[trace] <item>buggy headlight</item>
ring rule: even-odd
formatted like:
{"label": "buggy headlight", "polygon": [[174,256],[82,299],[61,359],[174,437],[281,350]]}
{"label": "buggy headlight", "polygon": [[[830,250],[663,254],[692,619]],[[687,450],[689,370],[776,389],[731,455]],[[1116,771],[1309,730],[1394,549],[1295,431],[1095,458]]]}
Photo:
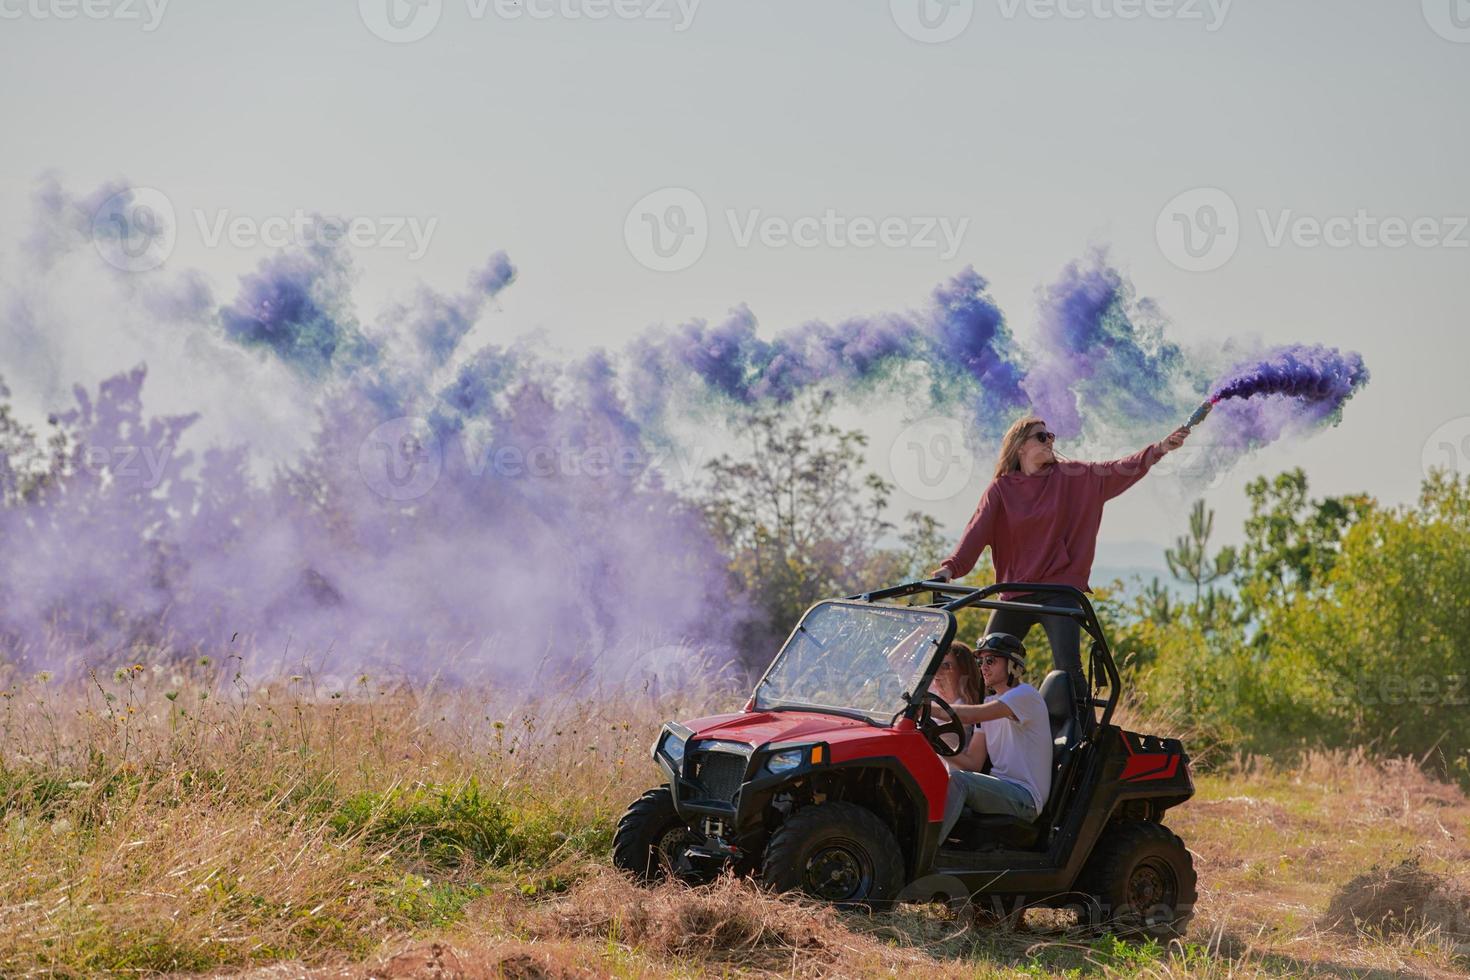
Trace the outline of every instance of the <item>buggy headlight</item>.
{"label": "buggy headlight", "polygon": [[686,739],[671,731],[664,734],[660,748],[663,753],[674,765],[676,769],[682,766],[684,755]]}
{"label": "buggy headlight", "polygon": [[767,770],[773,774],[781,774],[792,770],[800,766],[805,760],[806,748],[797,748],[789,749],[774,753],[767,758],[766,765]]}

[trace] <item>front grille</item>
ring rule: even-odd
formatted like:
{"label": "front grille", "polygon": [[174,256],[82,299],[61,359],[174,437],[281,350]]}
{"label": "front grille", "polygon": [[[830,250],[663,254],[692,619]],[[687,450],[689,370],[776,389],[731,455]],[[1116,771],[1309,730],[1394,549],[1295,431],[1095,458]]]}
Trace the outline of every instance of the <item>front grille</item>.
{"label": "front grille", "polygon": [[720,751],[694,753],[692,777],[703,789],[702,799],[731,803],[743,780],[747,762],[746,757],[738,754]]}

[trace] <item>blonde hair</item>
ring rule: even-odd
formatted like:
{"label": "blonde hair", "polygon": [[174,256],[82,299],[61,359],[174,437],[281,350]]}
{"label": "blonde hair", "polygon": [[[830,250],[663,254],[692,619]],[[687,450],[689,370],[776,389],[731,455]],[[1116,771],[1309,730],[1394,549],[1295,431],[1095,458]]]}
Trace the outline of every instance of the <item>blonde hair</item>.
{"label": "blonde hair", "polygon": [[[1027,439],[1032,437],[1035,426],[1045,426],[1045,421],[1037,415],[1026,415],[1014,422],[1007,430],[1002,439],[1001,447],[994,474],[996,480],[1008,473],[1020,471],[1020,451]],[[1059,460],[1064,458],[1055,449],[1053,444],[1053,453]]]}

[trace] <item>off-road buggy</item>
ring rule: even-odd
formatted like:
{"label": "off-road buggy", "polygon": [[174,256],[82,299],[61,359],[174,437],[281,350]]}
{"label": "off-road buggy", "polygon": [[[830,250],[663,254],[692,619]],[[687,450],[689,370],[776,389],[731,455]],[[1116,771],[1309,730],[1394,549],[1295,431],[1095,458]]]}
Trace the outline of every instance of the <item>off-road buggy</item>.
{"label": "off-road buggy", "polygon": [[[1005,583],[979,588],[934,581],[918,581],[814,605],[806,612],[739,712],[665,724],[651,751],[667,782],[633,802],[617,824],[613,863],[647,882],[668,875],[699,883],[729,866],[780,890],[798,889],[823,901],[872,907],[898,900],[975,902],[1006,915],[1029,906],[1075,907],[1084,922],[1166,939],[1183,933],[1196,900],[1196,877],[1188,849],[1161,821],[1165,812],[1194,794],[1188,758],[1179,740],[1124,731],[1111,723],[1120,692],[1119,674],[1092,606],[1084,594],[1068,586]],[[1036,821],[965,811],[946,840],[940,840],[949,774],[941,758],[961,751],[966,735],[928,688],[956,631],[955,613],[963,608],[1008,609],[1075,618],[1091,642],[1086,673],[1089,691],[1075,699],[1068,673],[1052,670],[1038,687],[1048,707],[1054,748],[1051,793]],[[1080,607],[1028,605],[991,597],[1001,593],[1068,594]]]}

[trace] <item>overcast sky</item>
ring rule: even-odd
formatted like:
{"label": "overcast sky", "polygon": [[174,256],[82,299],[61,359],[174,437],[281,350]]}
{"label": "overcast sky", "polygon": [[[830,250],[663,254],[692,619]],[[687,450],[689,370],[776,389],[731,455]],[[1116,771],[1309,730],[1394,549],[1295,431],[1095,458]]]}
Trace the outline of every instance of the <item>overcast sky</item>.
{"label": "overcast sky", "polygon": [[[1238,336],[1360,350],[1373,375],[1337,428],[1256,454],[1206,490],[1223,541],[1239,535],[1245,480],[1301,464],[1319,494],[1365,490],[1394,503],[1413,498],[1428,457],[1470,469],[1470,346],[1463,312],[1470,301],[1470,124],[1470,5],[1462,0],[1238,0],[948,0],[419,0],[242,3],[118,0],[0,0],[0,113],[7,135],[0,163],[0,216],[10,250],[26,225],[40,177],[51,172],[78,195],[115,179],[161,192],[179,220],[168,267],[203,269],[222,297],[270,248],[214,234],[235,216],[254,223],[310,211],[369,216],[375,237],[354,248],[365,312],[421,282],[451,290],[501,248],[521,271],[475,336],[509,337],[537,328],[567,350],[620,343],[651,324],[717,317],[745,302],[768,334],[810,320],[920,307],[933,287],[969,264],[986,277],[1019,338],[1033,330],[1036,288],[1096,244],[1167,314],[1181,344]],[[1124,555],[1126,542],[1166,543],[1183,530],[1191,497],[1161,474],[1108,506],[1100,561]],[[971,480],[940,501],[898,500],[932,510],[956,533],[972,510],[990,460],[981,460]],[[129,366],[137,355],[98,318],[94,362]],[[874,432],[874,464],[886,465],[901,419],[848,416]],[[895,217],[883,242],[872,229]]]}

